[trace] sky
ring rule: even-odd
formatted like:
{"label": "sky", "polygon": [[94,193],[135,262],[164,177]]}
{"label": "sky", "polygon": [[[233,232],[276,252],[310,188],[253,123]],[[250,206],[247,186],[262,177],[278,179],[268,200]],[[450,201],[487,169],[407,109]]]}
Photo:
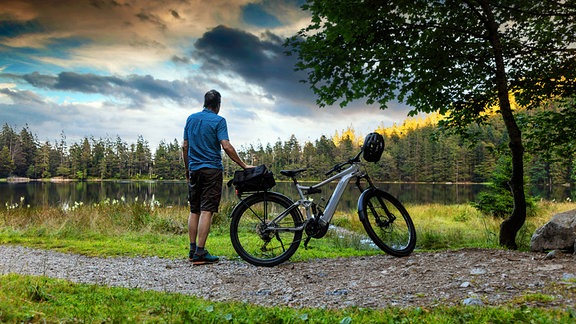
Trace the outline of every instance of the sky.
{"label": "sky", "polygon": [[154,150],[160,142],[181,141],[187,116],[202,109],[204,92],[216,88],[222,95],[221,116],[226,118],[231,143],[238,149],[289,140],[292,134],[302,143],[315,141],[323,135],[330,137],[351,127],[361,137],[381,126],[388,127],[407,118],[408,107],[392,102],[385,111],[360,101],[343,108],[338,106],[319,108],[315,96],[307,84],[300,82],[306,78],[305,71],[294,71],[297,56],[285,56],[284,40],[311,22],[309,13],[301,9],[302,0],[13,0],[0,0],[0,123],[9,125],[17,132],[27,125],[40,142],[56,142],[64,137],[69,145],[85,138],[120,138],[129,144],[135,143],[140,135]]}

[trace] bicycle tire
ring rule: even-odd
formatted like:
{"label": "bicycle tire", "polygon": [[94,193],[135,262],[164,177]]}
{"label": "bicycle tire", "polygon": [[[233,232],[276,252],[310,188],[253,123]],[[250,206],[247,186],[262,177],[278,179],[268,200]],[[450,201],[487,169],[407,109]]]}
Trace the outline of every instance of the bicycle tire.
{"label": "bicycle tire", "polygon": [[303,230],[292,230],[302,224],[302,217],[298,208],[289,209],[289,214],[276,224],[276,228],[283,228],[284,230],[267,231],[267,227],[274,218],[291,207],[293,203],[288,197],[274,192],[261,192],[250,195],[237,204],[231,214],[230,234],[232,245],[239,256],[244,260],[254,265],[270,267],[285,262],[295,253],[299,246]]}
{"label": "bicycle tire", "polygon": [[393,256],[402,257],[409,255],[415,249],[416,243],[416,231],[412,220],[404,206],[395,197],[388,193],[379,189],[372,188],[364,191],[361,195],[358,202],[358,211],[360,219],[367,233],[374,243],[383,251]]}

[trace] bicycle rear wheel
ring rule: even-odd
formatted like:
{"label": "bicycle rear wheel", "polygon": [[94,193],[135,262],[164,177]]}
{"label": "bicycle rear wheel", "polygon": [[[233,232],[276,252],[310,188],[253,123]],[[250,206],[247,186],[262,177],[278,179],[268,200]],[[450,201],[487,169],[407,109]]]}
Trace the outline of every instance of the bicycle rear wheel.
{"label": "bicycle rear wheel", "polygon": [[[302,218],[297,208],[292,208],[293,202],[285,196],[272,192],[264,192],[254,194],[242,200],[233,210],[230,231],[231,242],[235,250],[242,259],[256,266],[275,266],[289,259],[298,249],[302,235],[302,229],[296,231],[296,228],[302,225]],[[284,214],[282,218],[276,219],[280,214]]]}
{"label": "bicycle rear wheel", "polygon": [[407,256],[414,250],[416,243],[416,233],[414,225],[407,211],[401,203],[394,197],[388,193],[375,188],[371,188],[363,192],[359,199],[358,206],[358,212],[362,223],[367,233],[376,245],[388,254],[399,257]]}

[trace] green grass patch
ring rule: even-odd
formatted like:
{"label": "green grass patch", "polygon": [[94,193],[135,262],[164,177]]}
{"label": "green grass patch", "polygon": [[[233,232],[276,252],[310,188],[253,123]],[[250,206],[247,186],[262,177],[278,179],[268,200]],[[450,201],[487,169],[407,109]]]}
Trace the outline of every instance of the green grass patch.
{"label": "green grass patch", "polygon": [[572,323],[576,314],[573,310],[568,310],[516,307],[499,307],[491,308],[463,307],[411,308],[407,309],[393,308],[377,310],[362,308],[350,308],[337,310],[308,308],[293,309],[286,307],[263,307],[237,302],[223,302],[217,303],[187,295],[124,288],[72,283],[57,279],[10,274],[0,276],[0,322],[7,323],[62,323],[77,322],[100,323],[289,323],[508,323],[512,322],[563,323]]}
{"label": "green grass patch", "polygon": [[[532,322],[543,323],[572,323],[576,315],[574,308],[565,310],[518,306],[524,303],[546,304],[554,294],[528,294],[506,307],[473,307],[469,306],[372,310],[355,308],[341,310],[259,307],[243,303],[216,303],[186,295],[91,285],[83,285],[42,277],[11,275],[0,276],[0,322],[159,322],[182,323],[186,322],[233,323],[484,323]],[[187,219],[189,210],[185,207],[165,207],[144,202],[130,204],[113,201],[106,201],[92,205],[74,204],[70,206],[31,208],[24,206],[0,208],[0,244],[14,244],[93,256],[157,256],[167,258],[186,258],[188,254]],[[454,249],[466,247],[498,248],[498,233],[501,220],[483,215],[469,205],[435,205],[406,206],[414,221],[418,235],[417,249],[423,251]],[[296,262],[310,259],[363,256],[384,253],[367,243],[367,237],[355,211],[338,211],[332,222],[334,226],[323,239],[312,239],[307,249],[302,245],[291,260]],[[233,205],[226,205],[215,215],[207,247],[213,254],[232,259],[238,258],[230,243],[228,216]],[[540,203],[534,216],[529,217],[517,240],[521,248],[527,249],[530,237],[534,230],[549,220],[553,214],[575,208],[575,203]]]}
{"label": "green grass patch", "polygon": [[[157,256],[169,258],[186,258],[188,246],[187,225],[188,207],[164,207],[151,203],[123,203],[115,201],[104,201],[99,204],[87,205],[76,203],[71,206],[28,208],[24,206],[0,209],[0,244],[16,244],[95,256]],[[423,251],[454,249],[466,247],[498,248],[498,236],[501,219],[484,215],[470,205],[448,205],[431,204],[406,206],[412,217],[417,231],[417,249]],[[382,252],[370,243],[355,210],[338,212],[331,223],[336,227],[331,228],[323,239],[311,239],[307,249],[302,245],[291,260],[298,261],[310,259],[374,255]],[[212,253],[230,258],[238,257],[229,242],[229,215],[233,205],[225,205],[215,217],[207,246]],[[554,213],[576,208],[575,203],[540,203],[536,216],[529,217],[516,239],[521,249],[528,250],[531,236],[535,229],[547,222]]]}

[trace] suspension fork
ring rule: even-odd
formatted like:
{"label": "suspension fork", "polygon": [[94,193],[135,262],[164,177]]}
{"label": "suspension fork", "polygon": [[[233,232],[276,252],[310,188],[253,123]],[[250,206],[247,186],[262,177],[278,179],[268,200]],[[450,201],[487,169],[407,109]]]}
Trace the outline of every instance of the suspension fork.
{"label": "suspension fork", "polygon": [[[376,223],[379,227],[383,227],[388,226],[393,223],[396,218],[390,211],[385,203],[380,196],[376,196],[380,205],[384,210],[387,220],[382,220],[376,209],[374,208],[373,204],[369,201],[367,202],[367,206],[370,210],[374,216]],[[374,185],[370,177],[366,174],[361,174],[363,175],[357,177],[356,181],[356,185],[362,193],[364,190],[361,183],[361,179],[365,179],[368,183],[368,187],[366,190],[372,189],[374,190],[378,190]]]}

